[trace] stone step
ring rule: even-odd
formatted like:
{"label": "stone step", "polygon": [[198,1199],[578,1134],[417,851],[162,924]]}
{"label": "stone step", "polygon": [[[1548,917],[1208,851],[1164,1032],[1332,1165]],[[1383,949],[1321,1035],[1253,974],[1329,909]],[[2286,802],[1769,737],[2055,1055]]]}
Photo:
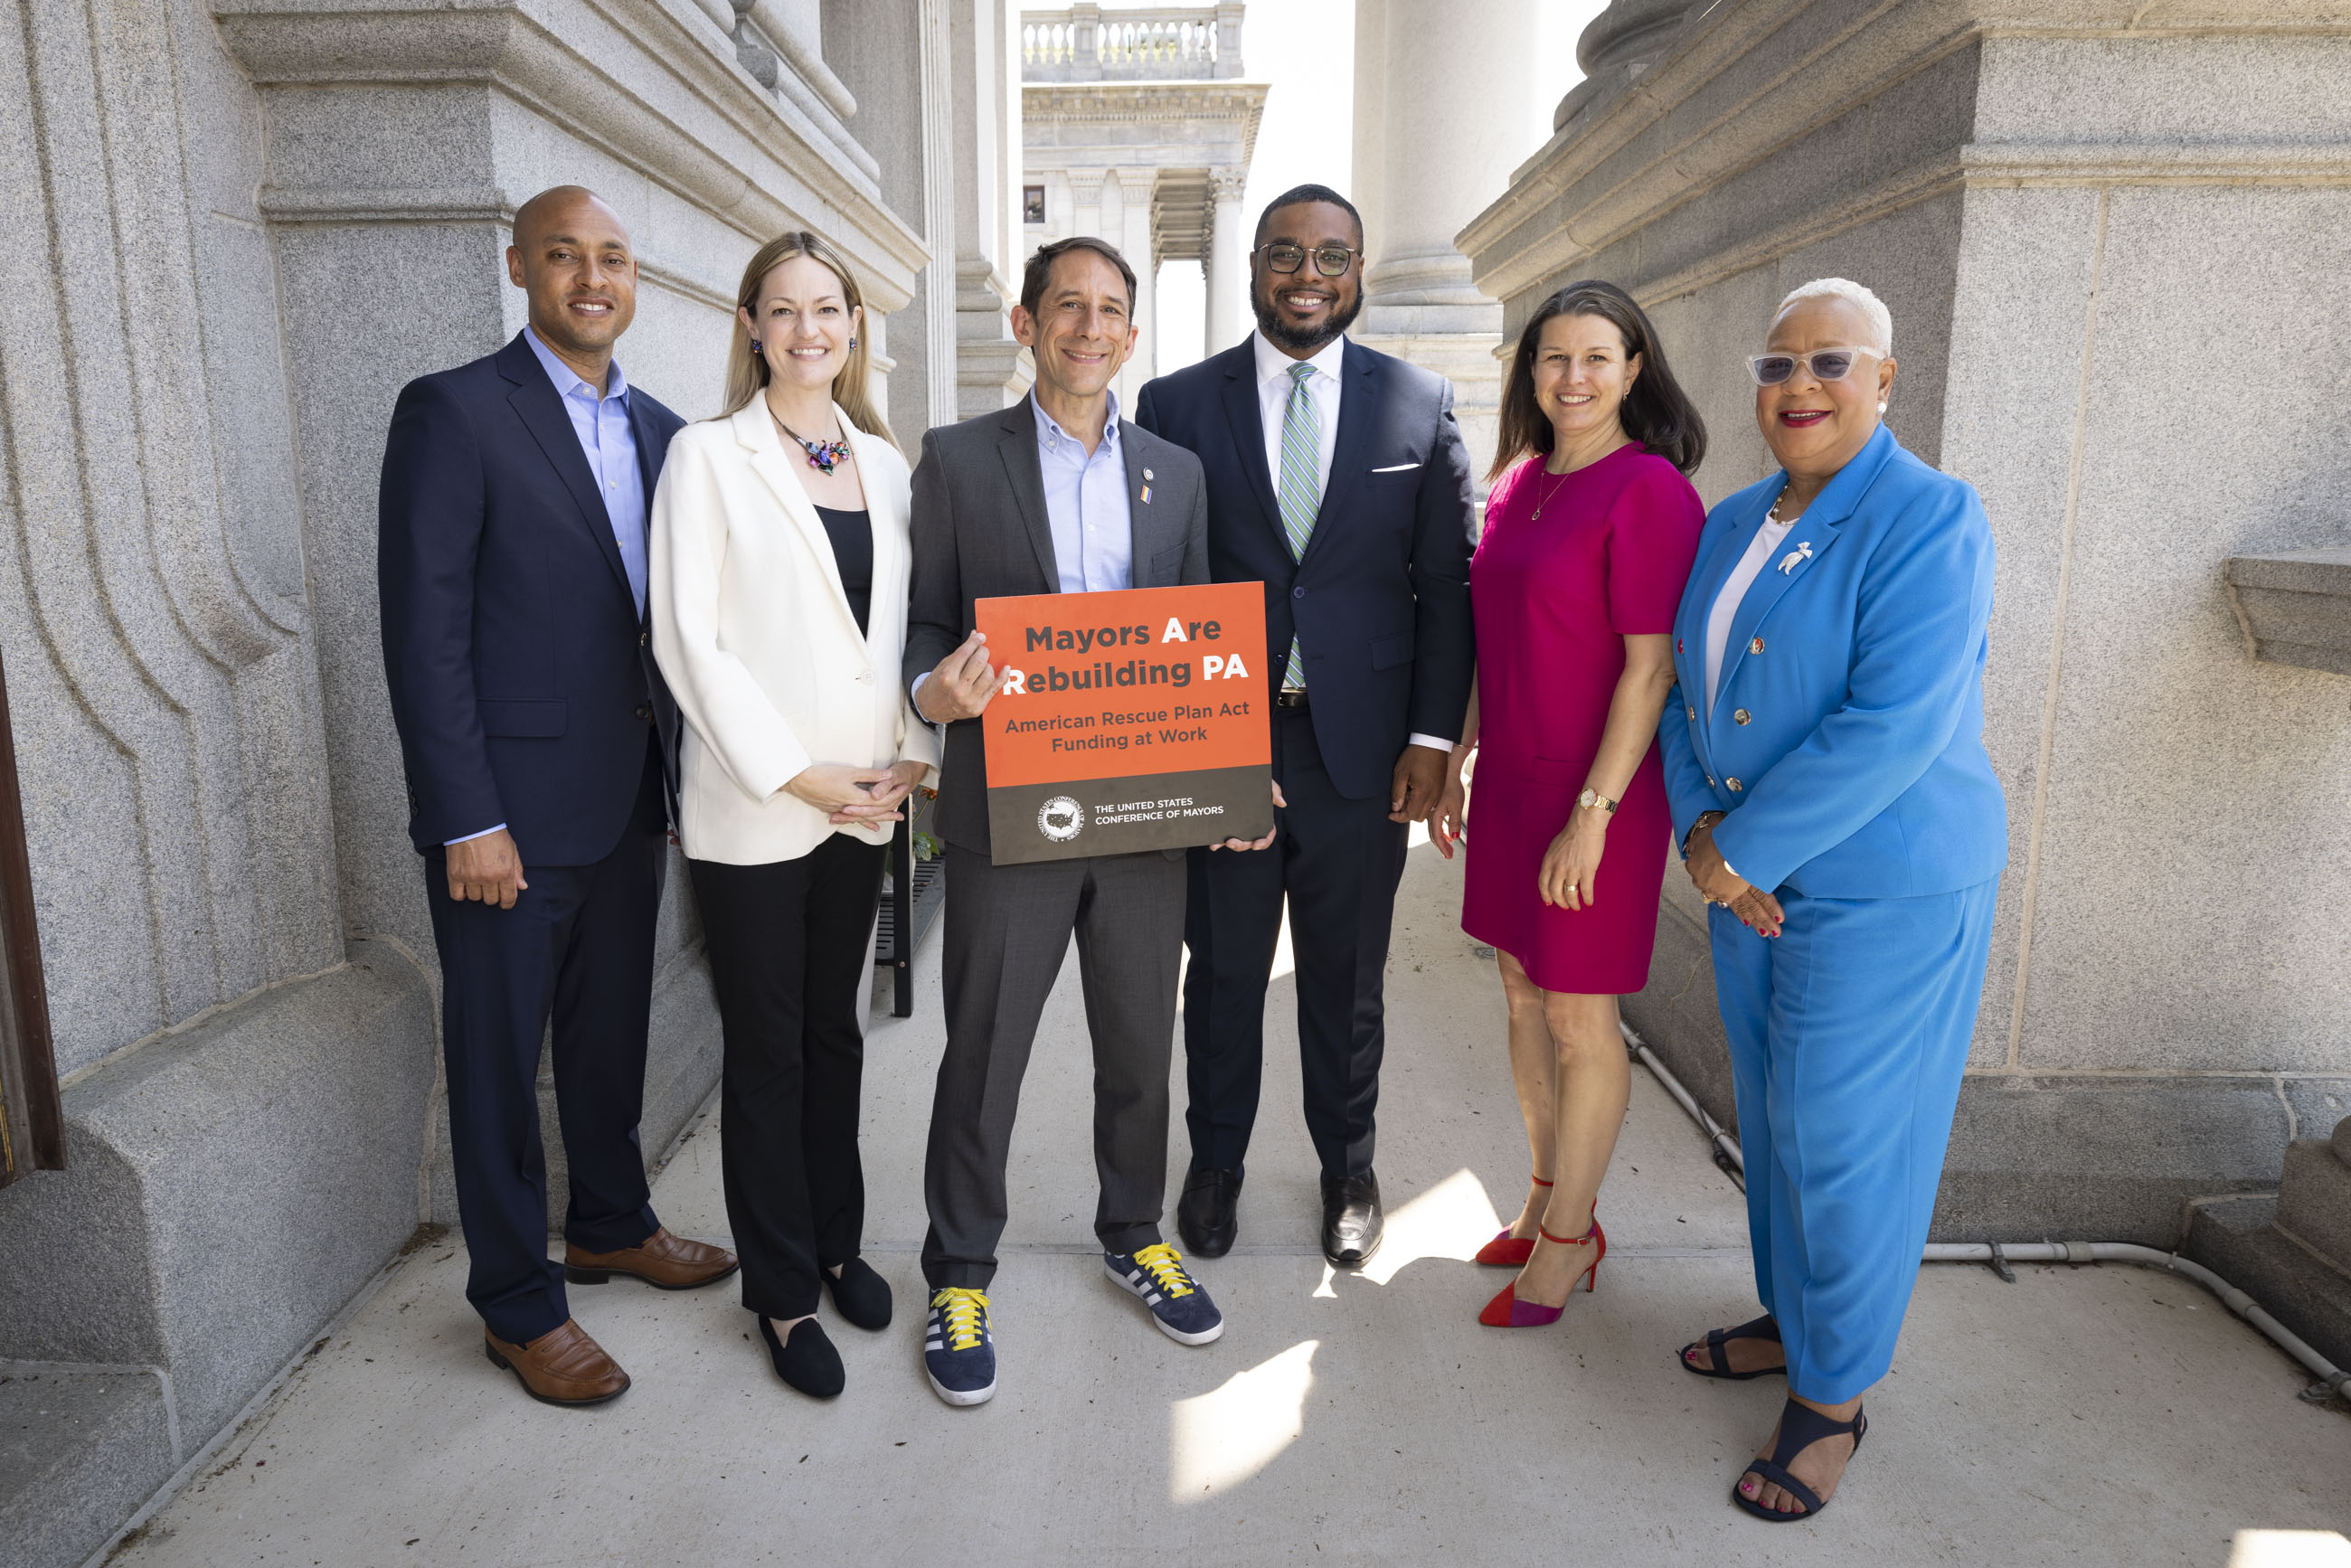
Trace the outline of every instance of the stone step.
{"label": "stone step", "polygon": [[2285,1153],[2277,1201],[2276,1224],[2351,1276],[2351,1118],[2346,1118],[2330,1139],[2300,1140],[2290,1144]]}
{"label": "stone step", "polygon": [[2183,1254],[2210,1269],[2250,1295],[2281,1322],[2340,1367],[2351,1367],[2351,1275],[2336,1269],[2277,1224],[2279,1199],[2261,1195],[2199,1204],[2193,1208]]}
{"label": "stone step", "polygon": [[78,1568],[169,1479],[180,1464],[168,1385],[154,1368],[0,1360],[0,1568]]}

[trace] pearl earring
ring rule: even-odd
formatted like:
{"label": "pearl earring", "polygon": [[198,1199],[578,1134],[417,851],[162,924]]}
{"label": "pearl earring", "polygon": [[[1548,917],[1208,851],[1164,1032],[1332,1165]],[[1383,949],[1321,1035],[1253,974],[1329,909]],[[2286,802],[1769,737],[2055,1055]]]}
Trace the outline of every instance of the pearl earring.
{"label": "pearl earring", "polygon": [[1877,406],[1877,412],[1882,415],[1886,412],[1888,404],[1885,402],[1881,401]]}

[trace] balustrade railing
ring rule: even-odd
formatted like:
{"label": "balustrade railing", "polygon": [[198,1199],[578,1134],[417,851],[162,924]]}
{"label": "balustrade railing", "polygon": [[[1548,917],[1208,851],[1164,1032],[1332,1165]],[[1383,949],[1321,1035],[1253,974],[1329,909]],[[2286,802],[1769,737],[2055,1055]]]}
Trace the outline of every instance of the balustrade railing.
{"label": "balustrade railing", "polygon": [[1106,10],[1094,4],[1079,4],[1063,10],[1022,12],[1022,78],[1030,81],[1202,79],[1238,78],[1241,73],[1239,29],[1244,5],[1231,0],[1220,4]]}

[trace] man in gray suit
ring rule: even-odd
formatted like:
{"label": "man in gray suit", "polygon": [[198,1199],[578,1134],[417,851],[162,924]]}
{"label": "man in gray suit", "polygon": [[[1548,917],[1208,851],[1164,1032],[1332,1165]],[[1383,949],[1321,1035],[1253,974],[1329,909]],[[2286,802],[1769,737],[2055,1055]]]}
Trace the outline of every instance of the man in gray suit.
{"label": "man in gray suit", "polygon": [[1094,1147],[1101,1190],[1094,1226],[1109,1277],[1146,1302],[1158,1327],[1183,1344],[1205,1344],[1222,1333],[1222,1317],[1159,1234],[1165,1185],[1169,1069],[1187,874],[1184,852],[1153,852],[999,866],[992,863],[981,714],[996,692],[998,674],[974,622],[976,599],[1207,583],[1207,491],[1196,458],[1120,419],[1110,383],[1134,347],[1134,274],[1113,246],[1078,236],[1041,247],[1028,265],[1012,324],[1038,366],[1032,395],[1014,407],[928,432],[913,477],[911,606],[904,669],[918,712],[947,727],[937,825],[948,849],[943,986],[948,1036],[937,1079],[924,1178],[930,1221],[922,1263],[931,1291],[925,1363],[935,1390],[951,1405],[980,1405],[994,1395],[997,1369],[986,1294],[1007,1215],[1006,1169],[1019,1088],[1040,1018],[1075,933],[1095,1064]]}

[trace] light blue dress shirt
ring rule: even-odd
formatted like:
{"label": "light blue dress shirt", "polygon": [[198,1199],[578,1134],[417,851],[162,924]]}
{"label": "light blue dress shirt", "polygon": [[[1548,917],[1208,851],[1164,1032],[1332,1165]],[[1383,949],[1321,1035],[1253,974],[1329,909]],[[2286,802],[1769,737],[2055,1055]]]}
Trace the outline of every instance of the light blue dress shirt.
{"label": "light blue dress shirt", "polygon": [[1110,394],[1102,437],[1091,454],[1041,409],[1031,392],[1040,460],[1061,592],[1124,590],[1133,587],[1132,507],[1119,434],[1119,410],[1115,393]]}
{"label": "light blue dress shirt", "polygon": [[608,389],[601,395],[547,347],[528,326],[524,336],[559,392],[605,506],[640,618],[644,614],[647,592],[647,500],[629,407],[629,386],[616,360],[610,367]]}

